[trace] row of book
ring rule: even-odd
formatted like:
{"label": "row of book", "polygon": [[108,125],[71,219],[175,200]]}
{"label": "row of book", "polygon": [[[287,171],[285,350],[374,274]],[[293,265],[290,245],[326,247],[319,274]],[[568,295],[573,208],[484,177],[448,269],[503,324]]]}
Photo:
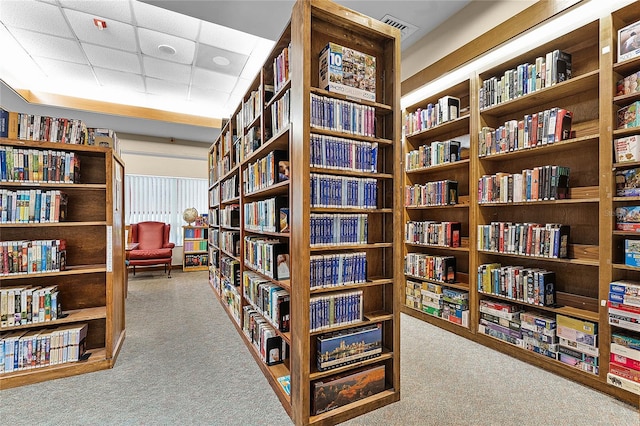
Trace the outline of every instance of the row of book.
{"label": "row of book", "polygon": [[206,240],[194,241],[189,241],[185,240],[183,244],[183,248],[184,252],[205,251],[206,251],[208,246],[208,241]]}
{"label": "row of book", "polygon": [[80,157],[74,152],[20,148],[9,146],[0,146],[0,180],[7,182],[30,182],[63,183],[78,183],[80,179]]}
{"label": "row of book", "polygon": [[405,156],[405,170],[408,171],[418,170],[443,164],[452,163],[461,160],[462,145],[460,141],[452,140],[446,141],[436,141],[420,146],[416,149],[408,152]]}
{"label": "row of book", "polygon": [[362,244],[367,244],[368,240],[368,214],[316,214],[312,213],[310,216],[310,242],[311,246],[328,246],[339,245]]}
{"label": "row of book", "polygon": [[310,136],[310,166],[314,167],[341,170],[368,172],[377,173],[378,147],[378,143],[374,142],[357,141],[338,137],[324,135],[320,135],[312,133]]}
{"label": "row of book", "polygon": [[243,292],[245,299],[249,301],[256,310],[275,328],[283,332],[289,331],[290,327],[290,296],[287,291],[265,279],[261,276],[251,271],[245,271],[243,274]]}
{"label": "row of book", "polygon": [[261,114],[263,106],[262,102],[261,91],[261,87],[256,90],[253,90],[249,95],[248,99],[244,100],[242,104],[242,123],[246,126],[253,121],[257,117]]}
{"label": "row of book", "polygon": [[278,56],[274,59],[273,63],[274,79],[274,89],[277,94],[280,90],[290,78],[289,73],[289,55],[291,44],[289,46],[285,47]]}
{"label": "row of book", "polygon": [[492,301],[485,299],[480,301],[480,317],[479,332],[507,342],[519,347],[559,361],[570,366],[595,375],[599,373],[599,351],[597,343],[598,330],[597,323],[578,319],[559,314],[553,317],[523,310],[517,305],[505,302]]}
{"label": "row of book", "polygon": [[524,63],[506,71],[499,77],[493,77],[483,80],[479,95],[479,109],[487,108],[520,97],[565,81],[572,77],[572,55],[561,50],[555,50],[544,55],[536,58],[534,63]]}
{"label": "row of book", "polygon": [[376,357],[382,353],[382,339],[383,323],[377,323],[343,330],[335,331],[317,336],[316,353],[317,367],[318,371],[325,371]]}
{"label": "row of book", "polygon": [[22,240],[16,241],[0,241],[0,275],[34,274],[48,272],[58,272],[66,268],[66,240],[34,240],[32,241]]}
{"label": "row of book", "polygon": [[217,185],[216,187],[209,191],[209,205],[212,206],[217,206],[220,202],[220,196]]}
{"label": "row of book", "polygon": [[185,227],[184,230],[184,239],[207,239],[208,229],[208,228],[189,227]]}
{"label": "row of book", "polygon": [[287,243],[283,243],[276,239],[272,239],[254,236],[244,236],[244,264],[274,280],[284,280],[290,278],[289,248]]}
{"label": "row of book", "polygon": [[289,125],[290,121],[290,90],[287,90],[282,97],[272,104],[270,108],[271,112],[271,134],[276,135],[282,130]]}
{"label": "row of book", "polygon": [[640,196],[640,168],[636,167],[634,168],[616,169],[615,174],[616,196],[623,197],[633,197]]}
{"label": "row of book", "polygon": [[0,334],[0,373],[6,373],[50,366],[79,361],[84,358],[86,351],[86,338],[88,326],[85,322],[84,324],[73,324],[61,326],[51,329],[30,330],[30,331],[21,330]]}
{"label": "row of book", "polygon": [[59,312],[58,287],[54,285],[45,287],[33,286],[29,286],[15,287],[0,289],[0,327],[8,327],[40,323],[57,320]]}
{"label": "row of book", "polygon": [[0,223],[48,223],[65,221],[67,218],[68,195],[60,190],[44,190],[39,189],[21,190],[0,189]]}
{"label": "row of book", "polygon": [[58,118],[47,116],[9,111],[0,108],[0,137],[15,139],[37,141],[44,141],[71,144],[82,144],[87,145],[89,141],[87,126],[84,122],[78,119]]}
{"label": "row of book", "polygon": [[611,337],[609,371],[607,377],[608,382],[640,395],[640,337],[636,333],[640,331],[640,282],[629,280],[612,281],[609,286],[608,309],[608,323],[625,330],[614,330]]}
{"label": "row of book", "polygon": [[564,199],[569,198],[569,182],[570,168],[565,166],[547,165],[524,170],[520,173],[509,173],[499,172],[493,175],[485,175],[480,178],[478,184],[478,200],[479,204],[488,203],[502,203]]}
{"label": "row of book", "polygon": [[237,231],[222,231],[220,234],[220,248],[226,252],[236,257],[240,255],[240,233]]}
{"label": "row of book", "polygon": [[234,149],[241,154],[240,159],[241,161],[255,151],[262,145],[263,139],[266,141],[271,137],[271,130],[268,126],[264,128],[264,136],[259,122],[258,120],[254,125],[247,130],[242,142],[238,142],[239,145]]}
{"label": "row of book", "polygon": [[405,135],[409,136],[415,133],[435,127],[447,122],[458,118],[460,114],[460,99],[452,96],[445,96],[437,100],[435,104],[431,103],[427,104],[425,108],[417,108],[414,112],[406,114],[404,127]]}
{"label": "row of book", "polygon": [[288,207],[289,200],[288,197],[279,196],[253,202],[245,203],[243,207],[244,216],[243,217],[245,229],[253,231],[280,232],[280,209]]}
{"label": "row of book", "polygon": [[634,101],[629,104],[617,110],[616,117],[617,129],[628,129],[638,127],[640,126],[640,101]]}
{"label": "row of book", "polygon": [[252,163],[248,164],[247,168],[242,171],[244,193],[250,193],[262,189],[267,188],[277,183],[285,181],[289,179],[289,163],[287,151],[271,151],[264,157]]}
{"label": "row of book", "polygon": [[527,256],[555,258],[567,258],[570,226],[554,223],[544,224],[530,223],[493,222],[487,225],[478,225],[477,244],[478,249],[486,251]]}
{"label": "row of book", "polygon": [[223,181],[220,186],[221,190],[221,195],[222,201],[232,200],[239,197],[238,177],[235,173],[234,175]]}
{"label": "row of book", "polygon": [[220,222],[219,222],[221,226],[232,227],[240,227],[240,215],[239,204],[226,205],[221,211],[220,209]]}
{"label": "row of book", "polygon": [[441,181],[427,182],[423,184],[405,185],[405,207],[420,207],[437,206],[454,205],[458,204],[458,182],[451,180],[443,180]]}
{"label": "row of book", "polygon": [[332,328],[333,327],[357,323],[363,320],[363,290],[355,290],[353,291],[345,292],[313,297],[310,300],[310,332],[318,331]]}
{"label": "row of book", "polygon": [[537,147],[555,143],[572,137],[571,129],[573,117],[573,113],[563,108],[555,107],[538,113],[526,114],[522,120],[510,120],[497,128],[483,126],[479,132],[479,157],[492,155]]}
{"label": "row of book", "polygon": [[222,256],[220,263],[220,274],[224,277],[226,282],[236,287],[240,285],[240,264],[238,260],[226,256]]}
{"label": "row of book", "polygon": [[334,207],[368,209],[375,209],[377,206],[377,179],[373,178],[366,178],[330,175],[310,173],[310,203],[311,207]]}
{"label": "row of book", "polygon": [[352,284],[366,282],[367,274],[367,265],[366,252],[355,252],[351,253],[316,255],[310,256],[310,289],[337,287]]}
{"label": "row of book", "polygon": [[461,222],[447,221],[439,222],[427,220],[428,221],[408,221],[405,225],[405,243],[445,247],[460,247],[461,243]]}
{"label": "row of book", "polygon": [[281,363],[287,358],[287,348],[286,343],[277,333],[271,324],[254,308],[250,305],[243,306],[243,320],[242,327],[249,340],[254,346],[262,361],[267,365],[273,365]]}
{"label": "row of book", "polygon": [[220,233],[219,229],[215,228],[216,229],[210,229],[208,241],[210,245],[215,246],[213,247],[218,248],[220,239],[219,240]]}
{"label": "row of book", "polygon": [[537,268],[526,268],[522,266],[503,266],[497,263],[479,265],[477,273],[477,284],[479,292],[501,296],[520,302],[542,306],[555,306],[556,278],[555,272]]}
{"label": "row of book", "polygon": [[344,100],[317,95],[312,93],[311,96],[311,112],[310,123],[312,127],[370,137],[375,137],[375,107],[364,105]]}
{"label": "row of book", "polygon": [[453,256],[440,256],[421,253],[408,253],[404,259],[404,273],[410,276],[423,279],[437,281],[443,283],[456,283],[456,258]]}

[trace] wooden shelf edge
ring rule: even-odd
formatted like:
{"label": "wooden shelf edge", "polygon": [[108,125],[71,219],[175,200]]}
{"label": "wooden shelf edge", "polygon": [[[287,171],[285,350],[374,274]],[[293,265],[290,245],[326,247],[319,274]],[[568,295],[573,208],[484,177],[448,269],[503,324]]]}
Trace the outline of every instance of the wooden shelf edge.
{"label": "wooden shelf edge", "polygon": [[61,324],[66,324],[78,322],[87,321],[98,319],[106,319],[106,306],[99,307],[87,308],[62,312],[68,316],[52,321],[48,321],[22,325],[7,327],[0,327],[0,333],[7,331],[54,326]]}
{"label": "wooden shelf edge", "polygon": [[367,281],[362,283],[357,283],[337,286],[327,287],[316,287],[310,289],[310,295],[320,294],[339,291],[356,289],[360,288],[378,286],[392,284],[394,283],[393,279],[380,279],[378,280]]}
{"label": "wooden shelf edge", "polygon": [[15,274],[13,275],[0,275],[1,280],[18,279],[30,279],[44,277],[49,277],[69,275],[76,275],[96,273],[106,272],[106,265],[83,265],[81,266],[69,266],[63,271],[51,272]]}
{"label": "wooden shelf edge", "polygon": [[400,393],[392,388],[384,391],[357,401],[316,416],[309,417],[309,425],[323,424],[324,425],[340,423],[376,409],[400,400]]}
{"label": "wooden shelf edge", "polygon": [[481,161],[501,161],[508,158],[520,156],[528,156],[536,154],[542,151],[548,151],[570,149],[574,149],[576,145],[597,141],[599,140],[599,134],[590,134],[579,137],[560,141],[544,145],[538,145],[533,147],[520,149],[519,150],[500,153],[483,156],[478,158]]}
{"label": "wooden shelf edge", "polygon": [[407,175],[418,174],[422,174],[428,172],[438,171],[455,168],[460,168],[464,166],[468,167],[470,163],[470,159],[463,159],[458,161],[440,164],[432,166],[414,169],[408,170],[405,169],[404,171]]}
{"label": "wooden shelf edge", "polygon": [[334,375],[341,373],[360,367],[373,364],[393,358],[393,352],[387,348],[383,348],[382,353],[375,357],[356,362],[331,369],[323,371],[315,371],[310,373],[309,378],[311,381],[316,380]]}
{"label": "wooden shelf edge", "polygon": [[404,135],[407,141],[417,140],[421,140],[431,136],[431,134],[439,133],[443,133],[450,130],[453,130],[459,127],[463,128],[466,122],[470,122],[470,113],[465,113],[467,114],[462,115],[456,119],[448,121],[439,125],[430,128],[417,131],[410,134]]}

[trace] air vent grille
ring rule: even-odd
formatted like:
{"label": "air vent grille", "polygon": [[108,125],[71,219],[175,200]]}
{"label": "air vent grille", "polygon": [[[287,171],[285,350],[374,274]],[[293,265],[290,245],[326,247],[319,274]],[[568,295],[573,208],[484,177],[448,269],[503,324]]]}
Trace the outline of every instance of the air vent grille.
{"label": "air vent grille", "polygon": [[418,27],[388,14],[381,19],[382,22],[400,30],[402,39],[406,38],[418,30]]}

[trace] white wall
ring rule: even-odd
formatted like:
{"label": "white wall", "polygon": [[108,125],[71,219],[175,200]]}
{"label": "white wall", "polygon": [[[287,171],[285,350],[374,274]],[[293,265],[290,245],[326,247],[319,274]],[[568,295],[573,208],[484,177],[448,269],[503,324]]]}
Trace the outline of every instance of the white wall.
{"label": "white wall", "polygon": [[451,18],[429,33],[418,42],[402,52],[401,67],[401,79],[405,80],[430,65],[461,47],[535,3],[538,0],[506,0],[492,1],[474,0]]}

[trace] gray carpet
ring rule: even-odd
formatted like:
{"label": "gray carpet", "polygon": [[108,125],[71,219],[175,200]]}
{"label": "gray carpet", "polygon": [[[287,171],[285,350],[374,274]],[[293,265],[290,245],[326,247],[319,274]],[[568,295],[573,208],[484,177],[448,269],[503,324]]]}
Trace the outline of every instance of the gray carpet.
{"label": "gray carpet", "polygon": [[[127,303],[127,339],[114,369],[0,391],[0,425],[7,425],[162,425],[185,424],[221,425],[290,425],[291,422],[206,282],[206,272],[183,273],[176,270],[169,281],[159,272],[142,272],[130,279]],[[351,425],[622,425],[636,426],[640,424],[638,411],[622,402],[406,316],[402,316],[402,401],[344,423]]]}

